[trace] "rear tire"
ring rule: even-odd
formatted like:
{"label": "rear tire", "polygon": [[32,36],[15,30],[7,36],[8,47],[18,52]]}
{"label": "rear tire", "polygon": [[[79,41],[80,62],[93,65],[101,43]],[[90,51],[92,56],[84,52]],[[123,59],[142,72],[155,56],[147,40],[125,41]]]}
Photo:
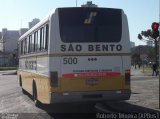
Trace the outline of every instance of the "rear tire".
{"label": "rear tire", "polygon": [[22,93],[26,95],[27,94],[26,89],[25,91],[22,87]]}
{"label": "rear tire", "polygon": [[19,78],[19,86],[22,87],[22,79],[20,75]]}
{"label": "rear tire", "polygon": [[19,77],[19,86],[21,87],[23,95],[24,94],[26,94],[26,92],[22,87],[22,79],[20,75]]}
{"label": "rear tire", "polygon": [[32,87],[33,93],[32,92],[33,96],[32,97],[36,107],[40,106],[39,105],[39,102],[37,98],[37,90],[35,80],[33,83],[33,89]]}

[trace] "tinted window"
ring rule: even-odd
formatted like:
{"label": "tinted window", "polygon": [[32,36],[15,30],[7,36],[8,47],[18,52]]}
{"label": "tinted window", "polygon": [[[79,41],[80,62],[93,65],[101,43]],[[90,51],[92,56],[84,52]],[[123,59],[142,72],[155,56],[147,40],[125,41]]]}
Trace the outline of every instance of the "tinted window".
{"label": "tinted window", "polygon": [[49,31],[49,26],[50,25],[46,24],[45,29],[45,42],[44,43],[46,44],[44,44],[46,51],[48,48],[48,43]]}
{"label": "tinted window", "polygon": [[61,40],[64,42],[119,42],[121,39],[122,28],[121,11],[120,9],[116,9],[100,8],[59,8],[59,18],[60,32]]}

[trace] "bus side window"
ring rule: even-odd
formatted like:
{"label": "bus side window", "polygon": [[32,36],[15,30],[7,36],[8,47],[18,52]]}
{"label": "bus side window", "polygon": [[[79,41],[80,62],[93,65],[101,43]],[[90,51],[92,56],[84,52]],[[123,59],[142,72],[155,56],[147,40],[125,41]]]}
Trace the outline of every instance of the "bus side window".
{"label": "bus side window", "polygon": [[41,37],[40,48],[42,52],[44,49],[44,27],[42,27],[41,30]]}
{"label": "bus side window", "polygon": [[41,49],[40,50],[41,46],[40,48],[41,40],[41,35],[40,28],[37,33],[38,33],[38,40],[37,44],[38,48],[37,51],[40,51]]}
{"label": "bus side window", "polygon": [[30,36],[26,39],[28,40],[27,44],[28,42],[28,53],[30,53]]}
{"label": "bus side window", "polygon": [[25,38],[24,43],[24,54],[28,53],[27,52],[27,38]]}
{"label": "bus side window", "polygon": [[23,40],[21,40],[20,42],[21,46],[20,44],[21,50],[20,51],[21,53],[19,54],[23,55]]}
{"label": "bus side window", "polygon": [[19,41],[18,40],[17,46],[18,50],[17,48],[17,54],[19,57],[20,54],[20,49],[21,51],[20,46],[21,45]]}
{"label": "bus side window", "polygon": [[24,39],[23,44],[24,51],[23,49],[24,52],[23,53],[25,56],[26,48],[26,44],[25,46],[26,42],[26,39]]}
{"label": "bus side window", "polygon": [[45,50],[48,50],[48,38],[49,30],[49,26],[50,25],[46,24],[44,32],[44,39],[45,37],[44,46]]}
{"label": "bus side window", "polygon": [[35,52],[35,43],[34,32],[32,35],[32,39],[31,48],[31,52]]}
{"label": "bus side window", "polygon": [[38,31],[34,32],[34,36],[35,46],[34,45],[35,49],[35,52],[38,51],[38,32],[36,32]]}
{"label": "bus side window", "polygon": [[25,53],[25,39],[23,39],[23,56]]}
{"label": "bus side window", "polygon": [[24,42],[24,38],[22,41],[22,53],[24,56],[24,48],[25,50]]}
{"label": "bus side window", "polygon": [[27,39],[26,43],[27,41],[27,48],[26,51],[27,49],[26,54],[30,53],[29,52],[29,37],[25,38]]}
{"label": "bus side window", "polygon": [[32,49],[32,35],[30,35],[29,38],[29,53],[31,53]]}

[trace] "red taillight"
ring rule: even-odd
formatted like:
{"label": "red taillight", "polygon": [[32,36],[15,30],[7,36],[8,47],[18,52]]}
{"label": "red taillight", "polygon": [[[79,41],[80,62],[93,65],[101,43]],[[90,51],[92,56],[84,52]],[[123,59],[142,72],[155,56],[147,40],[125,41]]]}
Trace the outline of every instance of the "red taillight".
{"label": "red taillight", "polygon": [[109,77],[114,76],[119,76],[122,74],[119,72],[87,72],[83,73],[73,73],[63,74],[63,77],[68,78],[86,78],[99,77],[106,77],[111,76]]}
{"label": "red taillight", "polygon": [[58,87],[58,72],[50,72],[50,78],[51,86],[56,87]]}

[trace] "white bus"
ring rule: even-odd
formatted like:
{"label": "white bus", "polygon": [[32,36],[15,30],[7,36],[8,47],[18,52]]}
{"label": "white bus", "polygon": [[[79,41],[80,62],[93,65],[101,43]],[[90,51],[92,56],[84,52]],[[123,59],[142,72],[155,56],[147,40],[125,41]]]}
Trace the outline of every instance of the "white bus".
{"label": "white bus", "polygon": [[130,42],[128,24],[126,15],[122,9],[100,8],[81,8],[77,7],[75,8],[57,8],[54,13],[51,14],[23,35],[20,38],[18,42],[19,46],[19,67],[18,76],[20,85],[23,91],[26,91],[32,95],[35,102],[39,101],[46,104],[68,102],[104,101],[115,100],[129,100],[131,92],[130,85],[130,68],[131,64],[130,57]]}

